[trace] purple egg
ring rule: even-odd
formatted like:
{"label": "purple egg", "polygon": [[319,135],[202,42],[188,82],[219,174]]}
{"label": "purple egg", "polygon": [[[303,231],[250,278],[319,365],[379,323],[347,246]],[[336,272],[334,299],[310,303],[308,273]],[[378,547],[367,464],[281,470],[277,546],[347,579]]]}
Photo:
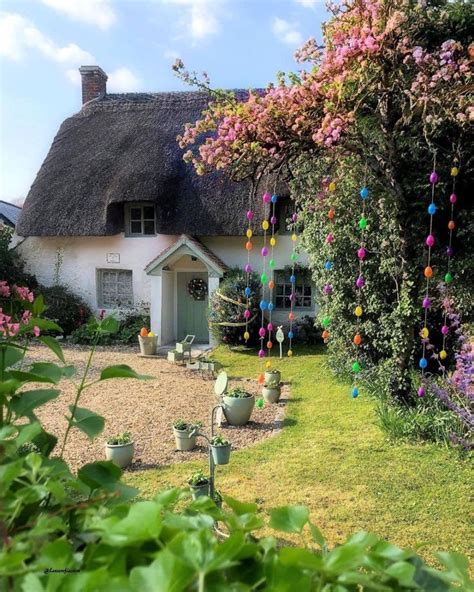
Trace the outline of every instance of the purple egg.
{"label": "purple egg", "polygon": [[365,284],[365,279],[361,276],[359,276],[356,281],[356,285],[358,288],[362,288]]}
{"label": "purple egg", "polygon": [[265,337],[266,332],[265,329],[266,328],[261,327],[259,330],[259,335],[261,338]]}
{"label": "purple egg", "polygon": [[267,329],[269,332],[273,331],[273,325],[272,323],[268,323],[267,328]]}
{"label": "purple egg", "polygon": [[362,247],[358,249],[357,254],[358,258],[360,259],[364,259],[366,256],[366,252],[365,248]]}
{"label": "purple egg", "polygon": [[423,300],[422,305],[423,308],[427,309],[431,307],[431,302],[429,298],[427,297],[426,296]]}
{"label": "purple egg", "polygon": [[296,222],[298,220],[298,216],[296,212],[292,214],[292,222]]}
{"label": "purple egg", "polygon": [[289,295],[289,299],[292,303],[293,302],[296,300],[296,295],[293,293]]}
{"label": "purple egg", "polygon": [[258,353],[258,356],[261,358],[265,357],[265,351],[262,349],[260,349]]}
{"label": "purple egg", "polygon": [[426,393],[426,391],[424,387],[420,387],[418,390],[418,396],[420,397],[424,397]]}
{"label": "purple egg", "polygon": [[450,202],[451,204],[455,204],[457,200],[457,198],[456,194],[452,193],[454,194],[451,194],[450,198]]}
{"label": "purple egg", "polygon": [[454,254],[454,249],[451,247],[447,247],[446,252],[448,257],[452,257]]}
{"label": "purple egg", "polygon": [[429,247],[433,247],[435,243],[435,238],[431,233],[426,239],[426,245]]}
{"label": "purple egg", "polygon": [[246,216],[248,220],[253,220],[254,216],[254,214],[250,209],[248,212],[247,210]]}
{"label": "purple egg", "polygon": [[246,273],[250,273],[252,272],[252,268],[250,264],[246,264],[244,268],[244,270]]}
{"label": "purple egg", "polygon": [[270,219],[270,223],[273,225],[274,225],[277,223],[277,219],[276,216],[272,215]]}
{"label": "purple egg", "polygon": [[325,284],[325,287],[324,285],[323,290],[324,294],[328,295],[332,293],[332,285],[330,284]]}
{"label": "purple egg", "polygon": [[445,325],[443,325],[441,329],[441,333],[444,335],[447,335],[449,332],[449,327]]}
{"label": "purple egg", "polygon": [[268,249],[267,247],[263,247],[261,250],[261,253],[263,257],[269,256],[268,255]]}
{"label": "purple egg", "polygon": [[438,181],[439,177],[436,171],[433,171],[430,175],[429,179],[431,184],[436,184]]}

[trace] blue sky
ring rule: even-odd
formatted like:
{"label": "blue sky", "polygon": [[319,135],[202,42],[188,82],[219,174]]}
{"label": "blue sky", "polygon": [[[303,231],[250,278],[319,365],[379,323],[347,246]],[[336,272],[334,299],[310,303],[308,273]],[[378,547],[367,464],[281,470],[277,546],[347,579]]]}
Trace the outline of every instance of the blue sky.
{"label": "blue sky", "polygon": [[264,86],[280,70],[294,70],[297,66],[293,59],[294,50],[311,35],[321,40],[321,24],[327,16],[324,3],[319,0],[0,0],[0,199],[12,201],[25,197],[62,121],[80,108],[80,82],[77,70],[81,64],[99,64],[109,75],[108,90],[118,92],[179,90],[187,88],[174,76],[170,66],[178,56],[189,69],[209,72],[213,86],[229,88]]}

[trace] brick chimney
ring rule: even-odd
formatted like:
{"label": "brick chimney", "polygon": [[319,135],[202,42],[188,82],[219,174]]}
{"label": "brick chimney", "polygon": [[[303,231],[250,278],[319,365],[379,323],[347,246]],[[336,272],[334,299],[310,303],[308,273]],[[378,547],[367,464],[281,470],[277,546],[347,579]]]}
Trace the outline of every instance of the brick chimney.
{"label": "brick chimney", "polygon": [[81,66],[79,69],[82,81],[82,104],[84,104],[91,100],[106,94],[106,83],[108,78],[106,74],[99,66],[93,65]]}

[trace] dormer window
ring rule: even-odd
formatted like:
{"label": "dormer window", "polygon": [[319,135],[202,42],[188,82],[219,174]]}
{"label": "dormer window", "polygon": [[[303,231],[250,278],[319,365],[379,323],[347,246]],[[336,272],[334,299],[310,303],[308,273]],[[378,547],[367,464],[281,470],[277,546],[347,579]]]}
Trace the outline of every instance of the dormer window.
{"label": "dormer window", "polygon": [[153,236],[156,234],[155,223],[155,206],[148,204],[126,204],[126,236],[134,237],[141,236]]}

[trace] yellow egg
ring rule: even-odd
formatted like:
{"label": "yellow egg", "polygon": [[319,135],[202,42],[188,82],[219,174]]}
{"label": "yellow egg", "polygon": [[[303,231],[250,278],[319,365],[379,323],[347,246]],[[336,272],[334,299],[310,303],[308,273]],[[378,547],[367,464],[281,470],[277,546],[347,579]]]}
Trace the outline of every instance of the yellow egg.
{"label": "yellow egg", "polygon": [[296,241],[297,240],[297,236],[296,234],[292,234],[291,239],[292,241]]}
{"label": "yellow egg", "polygon": [[250,337],[250,336],[249,332],[245,331],[247,332],[244,332],[244,340],[247,341]]}
{"label": "yellow egg", "polygon": [[441,360],[442,360],[446,359],[447,355],[447,352],[445,350],[441,350],[439,355]]}
{"label": "yellow egg", "polygon": [[154,337],[157,335],[153,332],[151,331],[148,333],[148,337]]}
{"label": "yellow egg", "polygon": [[336,183],[333,181],[330,182],[328,187],[329,191],[334,192],[336,188]]}
{"label": "yellow egg", "polygon": [[363,312],[363,311],[361,306],[357,306],[354,311],[356,316],[358,317],[362,316]]}
{"label": "yellow egg", "polygon": [[272,367],[272,363],[269,361],[267,361],[266,364],[266,368],[269,369]]}
{"label": "yellow egg", "polygon": [[262,226],[263,230],[268,230],[269,226],[269,222],[266,220],[265,219],[262,223]]}
{"label": "yellow egg", "polygon": [[249,228],[248,230],[247,228],[246,235],[249,239],[250,238],[253,236],[253,233],[251,229]]}
{"label": "yellow egg", "polygon": [[429,331],[425,326],[421,331],[421,337],[427,339],[429,335]]}
{"label": "yellow egg", "polygon": [[276,244],[276,240],[273,236],[270,240],[270,245],[274,247]]}
{"label": "yellow egg", "polygon": [[292,350],[288,350],[287,355],[289,356],[287,357],[292,357],[293,355],[293,354]]}
{"label": "yellow egg", "polygon": [[459,171],[458,167],[452,167],[451,170],[451,176],[455,177],[456,176],[458,175]]}

